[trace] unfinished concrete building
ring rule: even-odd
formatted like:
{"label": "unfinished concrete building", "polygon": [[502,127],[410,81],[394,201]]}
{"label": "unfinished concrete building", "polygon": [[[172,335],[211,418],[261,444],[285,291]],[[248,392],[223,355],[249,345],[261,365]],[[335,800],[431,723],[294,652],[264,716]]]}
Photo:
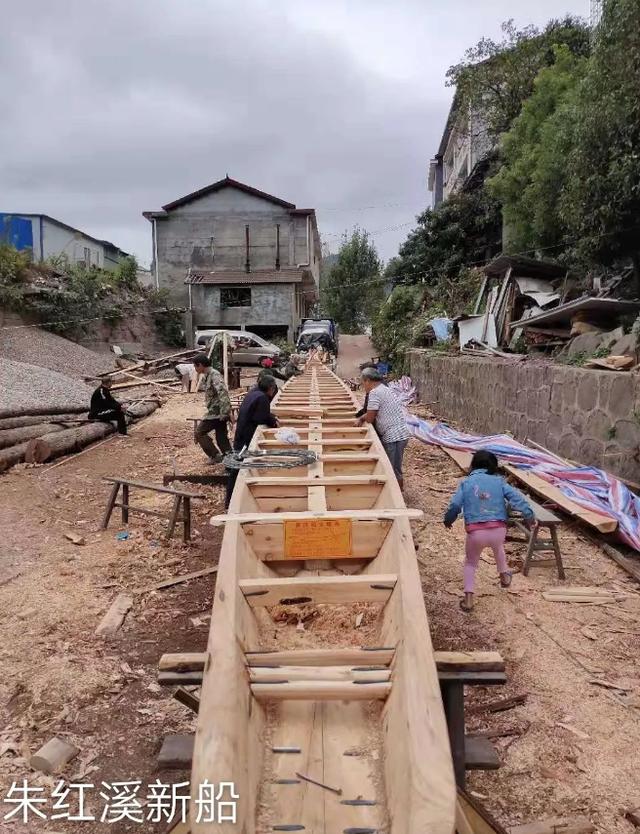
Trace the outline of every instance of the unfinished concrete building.
{"label": "unfinished concrete building", "polygon": [[227,177],[219,181],[167,204],[159,211],[143,212],[153,225],[153,272],[157,288],[169,290],[172,300],[189,308],[187,329],[221,328],[245,329],[267,338],[284,337],[293,340],[301,319],[308,315],[318,296],[321,250],[314,209],[299,209],[293,204]]}

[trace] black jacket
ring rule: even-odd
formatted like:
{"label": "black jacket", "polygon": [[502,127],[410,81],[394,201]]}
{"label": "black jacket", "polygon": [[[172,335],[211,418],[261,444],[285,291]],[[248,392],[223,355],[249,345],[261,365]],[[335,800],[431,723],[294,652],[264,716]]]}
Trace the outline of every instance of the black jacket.
{"label": "black jacket", "polygon": [[242,402],[239,409],[233,445],[234,451],[239,451],[244,447],[249,445],[256,429],[260,425],[266,425],[270,427],[277,427],[276,417],[270,413],[270,398],[256,386],[247,393]]}
{"label": "black jacket", "polygon": [[112,395],[108,389],[99,386],[93,393],[91,397],[89,415],[90,418],[95,418],[105,411],[114,410],[120,410],[122,406]]}

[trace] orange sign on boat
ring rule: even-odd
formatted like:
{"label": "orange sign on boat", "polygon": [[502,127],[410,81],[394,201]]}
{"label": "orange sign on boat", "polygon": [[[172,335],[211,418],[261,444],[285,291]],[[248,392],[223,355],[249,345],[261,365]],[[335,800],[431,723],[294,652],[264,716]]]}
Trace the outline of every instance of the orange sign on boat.
{"label": "orange sign on boat", "polygon": [[284,522],[285,533],[284,540],[284,557],[288,559],[312,559],[350,557],[352,553],[352,519],[320,519],[290,520]]}

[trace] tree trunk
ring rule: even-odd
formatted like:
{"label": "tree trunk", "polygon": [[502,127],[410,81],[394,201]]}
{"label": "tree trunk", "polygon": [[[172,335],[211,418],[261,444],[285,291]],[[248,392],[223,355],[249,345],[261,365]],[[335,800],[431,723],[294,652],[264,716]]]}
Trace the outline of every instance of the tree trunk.
{"label": "tree trunk", "polygon": [[[77,452],[94,442],[103,438],[115,431],[115,425],[111,423],[92,422],[80,427],[53,432],[31,440],[27,445],[25,460],[30,463],[43,463],[61,456]],[[157,403],[139,404],[135,406],[135,420],[152,413],[158,407]],[[131,422],[129,415],[126,422]]]}
{"label": "tree trunk", "polygon": [[28,442],[24,442],[0,451],[0,472],[3,472],[18,463],[24,461]]}
{"label": "tree trunk", "polygon": [[64,414],[60,415],[38,415],[17,417],[0,419],[0,431],[32,426],[45,423],[54,425],[63,424],[67,422],[75,423],[83,419],[83,415],[79,414]]}
{"label": "tree trunk", "polygon": [[30,416],[42,416],[71,414],[88,413],[88,402],[86,406],[68,405],[52,407],[31,407],[21,408],[17,407],[0,410],[0,419],[9,418],[16,418]]}
{"label": "tree trunk", "polygon": [[0,430],[0,449],[4,449],[46,434],[62,430],[64,427],[53,424],[45,423],[41,423],[35,425],[6,430]]}

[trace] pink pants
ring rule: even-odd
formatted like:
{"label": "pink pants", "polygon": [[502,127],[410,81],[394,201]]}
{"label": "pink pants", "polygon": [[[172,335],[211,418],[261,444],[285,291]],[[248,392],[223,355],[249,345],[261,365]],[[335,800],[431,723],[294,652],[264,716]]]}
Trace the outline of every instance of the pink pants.
{"label": "pink pants", "polygon": [[492,549],[499,573],[504,573],[509,571],[504,548],[506,533],[506,526],[486,529],[477,529],[467,533],[465,545],[465,561],[463,570],[464,586],[464,593],[473,593],[474,589],[476,572],[482,551],[486,548]]}

